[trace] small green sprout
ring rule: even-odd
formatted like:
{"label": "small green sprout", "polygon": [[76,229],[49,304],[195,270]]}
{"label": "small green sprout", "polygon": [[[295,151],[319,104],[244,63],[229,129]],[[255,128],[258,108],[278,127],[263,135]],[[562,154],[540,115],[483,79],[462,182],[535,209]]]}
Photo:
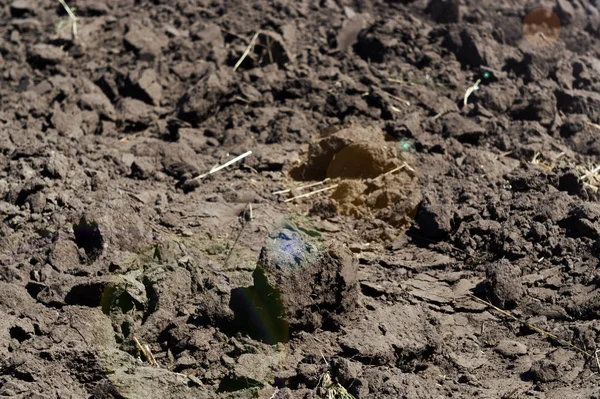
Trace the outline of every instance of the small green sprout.
{"label": "small green sprout", "polygon": [[321,385],[326,391],[326,399],[357,399],[353,395],[348,392],[341,384],[333,382],[330,374],[327,372],[322,376]]}

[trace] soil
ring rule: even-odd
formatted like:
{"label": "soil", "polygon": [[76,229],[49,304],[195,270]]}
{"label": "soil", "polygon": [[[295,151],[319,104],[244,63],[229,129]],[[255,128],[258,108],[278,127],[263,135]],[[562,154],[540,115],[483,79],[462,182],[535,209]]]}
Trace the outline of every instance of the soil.
{"label": "soil", "polygon": [[[600,339],[600,207],[596,166],[600,152],[600,16],[597,1],[387,0],[323,0],[69,1],[78,17],[76,39],[68,15],[57,0],[14,0],[0,4],[0,340],[0,398],[319,398],[346,390],[356,398],[598,398],[600,373],[595,355]],[[221,170],[195,178],[248,151],[252,154]],[[526,14],[537,6],[554,11],[538,12],[522,27]],[[537,28],[536,21],[555,21]]]}

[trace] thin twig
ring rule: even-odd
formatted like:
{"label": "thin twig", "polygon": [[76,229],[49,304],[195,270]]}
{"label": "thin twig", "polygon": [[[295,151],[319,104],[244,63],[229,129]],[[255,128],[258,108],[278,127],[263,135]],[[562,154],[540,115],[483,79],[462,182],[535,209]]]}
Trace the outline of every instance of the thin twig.
{"label": "thin twig", "polygon": [[[223,269],[227,269],[228,262],[240,238],[246,227],[252,220],[252,206],[249,201],[244,208],[242,212],[242,216],[241,221],[242,225],[236,237],[233,242],[229,251],[223,263]],[[249,209],[249,220],[246,221],[247,209]]]}
{"label": "thin twig", "polygon": [[393,169],[378,176],[377,178],[380,178],[391,174],[395,172],[405,168],[406,166],[406,164],[404,164],[400,166]]}
{"label": "thin twig", "polygon": [[233,69],[234,73],[237,69],[248,55],[257,39],[260,33],[261,32],[256,32],[240,58],[235,65]]}
{"label": "thin twig", "polygon": [[297,199],[308,197],[318,193],[332,189],[338,187],[338,184],[335,184],[321,189],[304,194],[300,195],[284,200],[285,203],[293,201]]}
{"label": "thin twig", "polygon": [[569,342],[562,340],[557,336],[551,333],[545,331],[540,328],[519,319],[515,316],[502,309],[497,307],[489,302],[482,299],[472,294],[467,294],[476,301],[486,305],[492,308],[503,315],[515,321],[524,325],[537,332],[550,338],[563,345],[573,349],[583,354],[588,357],[592,356],[591,354]]}
{"label": "thin twig", "polygon": [[402,162],[404,163],[400,166],[395,168],[376,177],[375,179],[378,179],[386,176],[396,172],[403,169],[407,169],[412,172],[414,172],[416,171],[405,162]]}
{"label": "thin twig", "polygon": [[[327,178],[323,180],[318,182],[309,184],[304,186],[301,186],[294,189],[299,190],[300,190],[320,185],[330,180],[330,178]],[[272,193],[274,195],[276,195],[288,193],[293,189],[284,189],[286,190],[277,191]]]}
{"label": "thin twig", "polygon": [[237,162],[251,154],[252,154],[252,151],[248,151],[243,154],[238,156],[222,165],[214,167],[208,172],[202,175],[200,175],[194,178],[194,180],[202,179],[207,176],[216,172],[236,162]]}

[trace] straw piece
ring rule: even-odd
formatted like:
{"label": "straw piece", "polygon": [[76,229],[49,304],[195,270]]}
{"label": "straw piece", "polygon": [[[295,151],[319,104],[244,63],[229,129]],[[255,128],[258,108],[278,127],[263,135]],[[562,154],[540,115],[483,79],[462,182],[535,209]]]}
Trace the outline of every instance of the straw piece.
{"label": "straw piece", "polygon": [[248,151],[243,154],[238,156],[222,165],[214,167],[208,172],[202,175],[200,175],[194,178],[194,180],[202,179],[207,176],[216,172],[236,162],[237,162],[251,154],[252,154],[252,151]]}
{"label": "straw piece", "polygon": [[236,71],[237,69],[248,55],[251,49],[254,45],[260,33],[261,32],[256,32],[252,38],[249,44],[240,58],[235,65],[232,71]]}
{"label": "straw piece", "polygon": [[[329,178],[324,179],[324,180],[295,188],[296,190],[300,190],[320,185],[330,180]],[[276,195],[288,193],[293,189],[286,189],[284,190],[277,191],[272,193],[274,195]]]}
{"label": "straw piece", "polygon": [[284,200],[285,203],[290,202],[294,200],[311,196],[318,193],[332,189],[337,187],[338,185],[339,184],[335,184],[315,191],[300,195]]}

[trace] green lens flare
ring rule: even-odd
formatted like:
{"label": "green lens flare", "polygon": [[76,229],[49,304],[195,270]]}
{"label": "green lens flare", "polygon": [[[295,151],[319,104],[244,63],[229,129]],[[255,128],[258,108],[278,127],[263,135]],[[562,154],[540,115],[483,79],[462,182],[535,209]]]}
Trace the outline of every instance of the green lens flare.
{"label": "green lens flare", "polygon": [[411,142],[409,141],[411,140],[404,139],[399,142],[399,146],[402,151],[404,152],[408,152],[412,151],[413,147]]}

